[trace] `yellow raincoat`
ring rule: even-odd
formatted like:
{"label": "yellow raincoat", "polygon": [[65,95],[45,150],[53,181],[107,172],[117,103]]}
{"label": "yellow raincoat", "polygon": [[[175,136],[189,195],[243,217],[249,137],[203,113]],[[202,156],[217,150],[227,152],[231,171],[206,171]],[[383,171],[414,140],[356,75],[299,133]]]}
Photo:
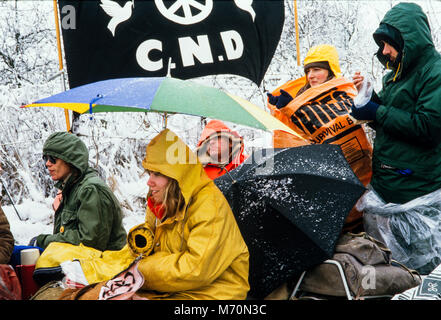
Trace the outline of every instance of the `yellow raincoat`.
{"label": "yellow raincoat", "polygon": [[[140,262],[139,269],[145,277],[144,289],[163,293],[170,299],[245,299],[249,288],[248,279],[249,253],[228,203],[221,192],[206,174],[201,163],[197,159],[196,155],[171,131],[164,130],[150,142],[146,150],[146,157],[142,164],[145,169],[157,172],[177,180],[186,203],[185,209],[160,224],[149,208],[146,214],[146,223],[154,232],[154,249],[151,255]],[[152,292],[138,293],[150,299],[156,295]]]}
{"label": "yellow raincoat", "polygon": [[[159,172],[178,181],[186,205],[182,211],[160,223],[147,207],[145,227],[153,231],[153,252],[141,260],[138,267],[145,279],[143,287],[136,294],[151,299],[219,299],[224,300],[245,299],[249,290],[248,276],[249,268],[249,253],[228,203],[221,192],[206,174],[196,155],[172,131],[164,130],[150,142],[146,150],[146,157],[142,163],[144,169]],[[137,257],[127,244],[121,251],[100,251],[90,248],[62,243],[52,243],[43,253],[37,263],[36,269],[58,266],[61,261],[78,259],[88,282],[93,283],[107,280],[126,268]],[[140,229],[140,225],[132,228],[128,236]]]}

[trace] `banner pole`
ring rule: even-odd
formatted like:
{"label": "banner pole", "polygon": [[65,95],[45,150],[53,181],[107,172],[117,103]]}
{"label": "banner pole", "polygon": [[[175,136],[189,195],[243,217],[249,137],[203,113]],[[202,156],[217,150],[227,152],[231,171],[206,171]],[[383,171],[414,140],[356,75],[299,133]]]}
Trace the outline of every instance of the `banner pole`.
{"label": "banner pole", "polygon": [[[66,90],[65,85],[65,76],[63,70],[64,69],[63,62],[61,43],[60,34],[59,18],[58,13],[57,0],[53,0],[54,10],[55,21],[57,40],[58,55],[59,61],[59,70],[61,71],[62,75],[63,89]],[[64,111],[66,122],[67,131],[70,131],[70,126],[69,111],[65,108]]]}
{"label": "banner pole", "polygon": [[297,6],[297,2],[298,1],[294,0],[294,5],[295,21],[295,25],[296,41],[297,59],[297,65],[299,66],[301,65],[300,52],[299,37],[298,18]]}
{"label": "banner pole", "polygon": [[10,200],[13,207],[17,215],[20,220],[20,221],[24,221],[21,217],[17,210],[14,202],[6,186],[6,184],[3,179],[4,178],[0,178],[1,180],[1,182],[5,190],[7,195]]}

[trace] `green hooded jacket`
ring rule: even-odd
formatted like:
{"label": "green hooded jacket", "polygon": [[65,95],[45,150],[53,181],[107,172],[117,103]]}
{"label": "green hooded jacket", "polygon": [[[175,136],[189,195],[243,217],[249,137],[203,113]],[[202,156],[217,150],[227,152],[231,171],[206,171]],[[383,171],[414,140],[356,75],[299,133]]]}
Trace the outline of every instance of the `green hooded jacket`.
{"label": "green hooded jacket", "polygon": [[[441,56],[434,47],[428,20],[420,6],[410,3],[400,3],[388,11],[374,34],[374,38],[378,44],[383,32],[388,29],[382,24],[388,24],[400,32],[403,42],[402,58],[400,65],[394,66],[393,70],[384,76],[382,90],[378,93],[381,103],[376,114],[374,149],[373,156],[373,177],[371,183],[373,187],[386,202],[404,203],[441,188]],[[397,170],[410,169],[413,173],[409,175],[398,174]],[[387,59],[382,55],[381,48],[377,54],[379,60],[384,64]]]}
{"label": "green hooded jacket", "polygon": [[52,242],[62,242],[77,245],[81,244],[100,250],[120,250],[126,243],[127,235],[122,223],[122,212],[118,201],[110,189],[98,175],[96,171],[88,166],[88,160],[89,154],[86,145],[75,135],[65,132],[56,132],[49,136],[43,147],[43,154],[53,156],[68,163],[78,170],[77,174],[72,174],[65,184],[60,180],[54,185],[62,191],[62,200],[55,214],[53,234],[42,234],[37,237],[37,246],[45,248]]}

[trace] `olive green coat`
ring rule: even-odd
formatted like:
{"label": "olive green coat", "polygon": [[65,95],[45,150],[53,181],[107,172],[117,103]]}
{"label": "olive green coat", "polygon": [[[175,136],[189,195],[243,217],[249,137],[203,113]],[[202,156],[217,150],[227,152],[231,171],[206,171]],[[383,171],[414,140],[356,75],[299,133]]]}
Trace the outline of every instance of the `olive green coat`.
{"label": "olive green coat", "polygon": [[[393,70],[384,76],[382,90],[378,93],[381,102],[376,115],[376,136],[374,141],[372,186],[386,202],[404,203],[428,193],[441,188],[441,57],[434,46],[427,18],[419,6],[411,3],[400,3],[387,12],[382,22],[393,26],[400,32],[404,42],[401,64],[397,70]],[[400,175],[395,169],[410,169],[414,172],[409,176]],[[386,59],[379,50],[378,57],[383,64]]]}
{"label": "olive green coat", "polygon": [[126,243],[126,232],[122,224],[122,213],[118,201],[104,181],[97,175],[96,171],[88,166],[88,150],[84,143],[74,135],[66,132],[58,132],[51,135],[44,144],[43,153],[61,159],[70,164],[78,170],[78,175],[73,174],[63,186],[62,181],[58,181],[55,186],[62,191],[62,202],[55,213],[53,234],[42,234],[37,237],[37,246],[45,248],[52,242],[63,242],[78,245],[82,243],[86,246],[101,250],[120,250]]}

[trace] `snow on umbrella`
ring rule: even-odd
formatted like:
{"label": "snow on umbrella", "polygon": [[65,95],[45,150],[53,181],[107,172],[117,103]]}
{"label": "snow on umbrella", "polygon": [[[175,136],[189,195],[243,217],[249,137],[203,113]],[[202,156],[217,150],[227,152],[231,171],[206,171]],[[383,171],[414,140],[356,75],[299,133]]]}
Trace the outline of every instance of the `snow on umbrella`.
{"label": "snow on umbrella", "polygon": [[332,257],[336,243],[348,213],[365,190],[364,186],[355,175],[346,160],[339,145],[310,145],[293,148],[257,150],[238,168],[214,180],[216,184],[224,194],[231,207],[250,253],[250,296],[257,298],[263,298],[283,283],[304,271]]}
{"label": "snow on umbrella", "polygon": [[298,134],[267,112],[246,100],[215,88],[199,84],[188,80],[184,80],[168,77],[141,77],[137,78],[124,78],[99,81],[74,88],[34,102],[22,107],[59,107],[72,110],[78,113],[119,112],[158,112],[170,114],[178,113],[212,118],[269,131],[282,130],[291,133],[300,138]]}

